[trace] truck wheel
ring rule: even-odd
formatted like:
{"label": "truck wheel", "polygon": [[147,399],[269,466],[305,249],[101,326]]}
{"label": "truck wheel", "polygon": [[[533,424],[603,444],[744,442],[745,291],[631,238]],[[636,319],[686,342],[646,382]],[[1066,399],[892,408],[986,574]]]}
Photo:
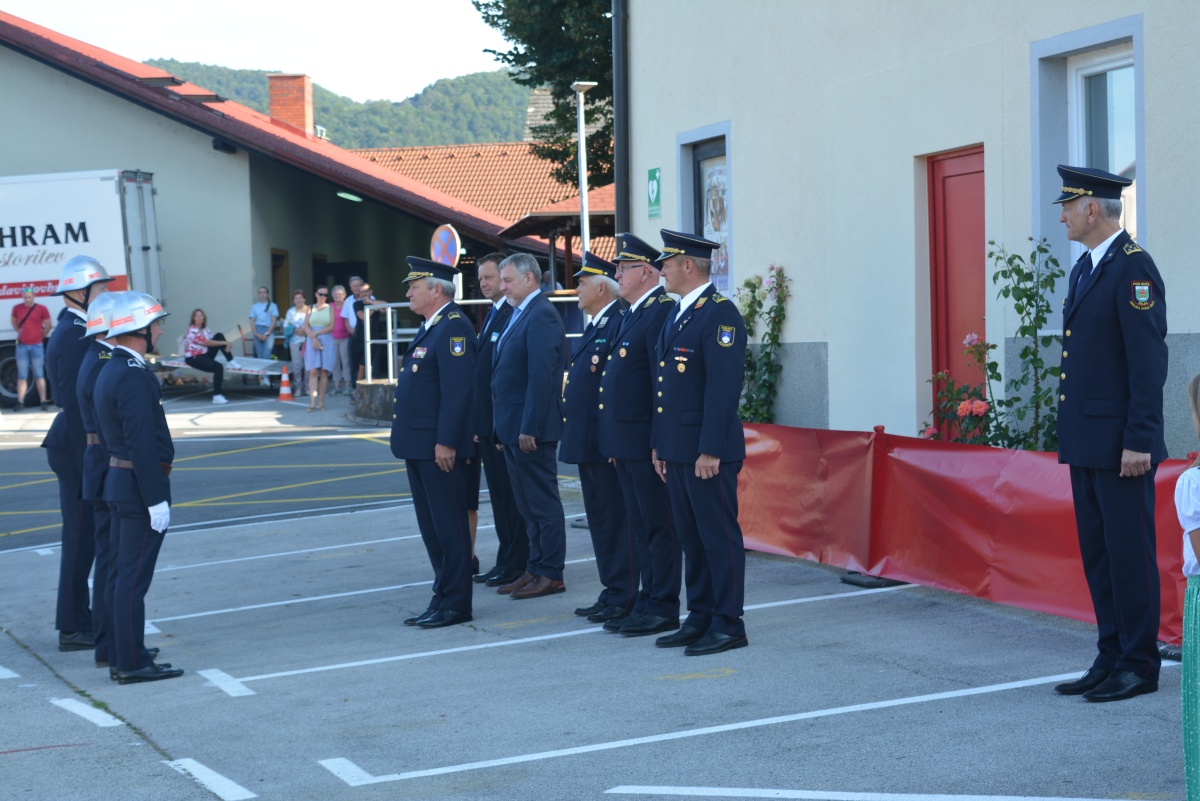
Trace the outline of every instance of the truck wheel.
{"label": "truck wheel", "polygon": [[9,344],[0,345],[0,406],[7,408],[12,408],[16,402],[17,374],[17,364],[15,354],[15,345]]}

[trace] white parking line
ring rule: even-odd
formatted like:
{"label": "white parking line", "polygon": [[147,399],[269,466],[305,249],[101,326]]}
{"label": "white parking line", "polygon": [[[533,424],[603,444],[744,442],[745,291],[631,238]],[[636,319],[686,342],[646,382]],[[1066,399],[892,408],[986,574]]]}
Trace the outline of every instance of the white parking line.
{"label": "white parking line", "polygon": [[[298,598],[291,598],[287,600],[249,605],[166,617],[154,618],[153,623],[158,623],[197,618],[230,613],[320,601],[395,590],[414,587],[433,585],[433,580],[424,581],[324,595]],[[152,621],[146,621],[148,626]]]}
{"label": "white parking line", "polygon": [[1077,672],[1030,679],[862,704],[858,704],[660,734],[481,761],[372,777],[349,760],[343,758],[320,760],[321,765],[352,786],[390,782],[464,772],[650,744],[827,717],[937,701],[1024,688],[1069,680],[1078,676]]}
{"label": "white parking line", "polygon": [[216,795],[224,801],[243,801],[257,797],[257,795],[193,759],[181,759],[163,762],[184,776],[190,776],[203,787]]}
{"label": "white parking line", "polygon": [[15,672],[0,666],[0,679],[6,679],[19,678],[19,674]]}
{"label": "white parking line", "polygon": [[[647,786],[618,786],[604,792],[608,794],[617,794],[698,797],[794,799],[803,799],[807,801],[1106,801],[1105,799],[1083,798],[942,794],[913,794],[829,791],[742,788]],[[1132,799],[1107,799],[1107,801],[1132,801]]]}
{"label": "white parking line", "polygon": [[420,534],[374,540],[318,547],[244,557],[181,565],[172,565],[154,570],[156,574],[196,568],[273,558],[314,553],[322,551],[358,547],[369,545],[386,543],[420,538]]}
{"label": "white parking line", "polygon": [[80,716],[100,727],[114,727],[124,725],[122,721],[102,710],[72,698],[63,699],[49,699],[51,703],[65,710]]}

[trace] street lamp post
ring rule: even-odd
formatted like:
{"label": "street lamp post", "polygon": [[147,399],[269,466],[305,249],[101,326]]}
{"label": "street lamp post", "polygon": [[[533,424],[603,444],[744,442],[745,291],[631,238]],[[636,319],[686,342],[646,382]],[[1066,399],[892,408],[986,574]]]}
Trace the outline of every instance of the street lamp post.
{"label": "street lamp post", "polygon": [[581,251],[587,251],[590,246],[590,225],[588,205],[588,187],[585,124],[584,101],[584,93],[597,86],[597,82],[577,81],[571,85],[572,90],[576,92],[577,108],[577,142],[579,158],[579,176],[581,211]]}

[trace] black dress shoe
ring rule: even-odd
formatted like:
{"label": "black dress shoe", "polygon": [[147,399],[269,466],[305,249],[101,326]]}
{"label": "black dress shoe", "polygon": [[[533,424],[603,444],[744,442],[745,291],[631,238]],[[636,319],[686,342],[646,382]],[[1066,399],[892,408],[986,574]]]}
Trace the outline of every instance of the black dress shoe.
{"label": "black dress shoe", "polygon": [[632,614],[622,618],[615,618],[605,621],[603,625],[603,629],[608,632],[617,633],[621,631],[622,627],[636,620],[640,619],[643,615],[630,613]]}
{"label": "black dress shoe", "polygon": [[1087,670],[1079,679],[1057,685],[1053,688],[1057,693],[1065,695],[1080,695],[1097,687],[1111,675],[1110,671],[1092,667]]}
{"label": "black dress shoe", "polygon": [[472,569],[471,571],[473,576],[480,574],[480,564],[477,556],[472,556]]}
{"label": "black dress shoe", "polygon": [[1130,671],[1116,670],[1105,681],[1095,688],[1082,694],[1085,700],[1093,702],[1103,702],[1123,700],[1139,695],[1157,692],[1159,682],[1141,677]]}
{"label": "black dress shoe", "polygon": [[615,606],[604,606],[603,608],[587,617],[588,621],[594,623],[605,623],[609,621],[626,621],[631,613],[623,607]]}
{"label": "black dress shoe", "polygon": [[685,625],[677,631],[671,634],[658,638],[655,643],[656,646],[662,648],[681,647],[690,645],[700,639],[704,635],[705,631],[695,627]]}
{"label": "black dress shoe", "polygon": [[607,605],[600,601],[597,602],[587,607],[575,608],[574,613],[575,615],[583,617],[588,617],[597,613],[605,609]]}
{"label": "black dress shoe", "polygon": [[417,624],[431,616],[436,610],[429,608],[423,612],[408,618],[403,621],[404,625],[412,626]]}
{"label": "black dress shoe", "polygon": [[473,619],[471,612],[457,612],[449,610],[435,610],[429,615],[415,624],[418,627],[428,629],[439,628],[469,622]]}
{"label": "black dress shoe", "polygon": [[729,650],[748,646],[748,639],[744,636],[735,636],[718,633],[710,630],[697,640],[685,648],[684,655],[689,656],[707,655],[719,653]]}
{"label": "black dress shoe", "polygon": [[514,582],[524,574],[524,570],[515,570],[501,569],[493,578],[489,579],[485,582],[486,586],[491,587],[498,587]]}
{"label": "black dress shoe", "polygon": [[644,636],[673,630],[680,627],[679,617],[669,618],[646,614],[635,621],[628,622],[620,628],[621,635],[628,637]]}
{"label": "black dress shoe", "polygon": [[83,650],[93,650],[96,646],[96,642],[94,633],[90,631],[81,631],[77,632],[60,632],[59,637],[58,648],[61,652],[65,652]]}
{"label": "black dress shoe", "polygon": [[148,667],[125,673],[117,672],[117,681],[121,684],[137,683],[155,681],[179,677],[185,672],[181,669],[171,668],[169,664],[162,665],[153,663]]}
{"label": "black dress shoe", "polygon": [[485,573],[474,575],[472,580],[476,583],[484,583],[499,574],[503,569],[501,566],[497,565]]}

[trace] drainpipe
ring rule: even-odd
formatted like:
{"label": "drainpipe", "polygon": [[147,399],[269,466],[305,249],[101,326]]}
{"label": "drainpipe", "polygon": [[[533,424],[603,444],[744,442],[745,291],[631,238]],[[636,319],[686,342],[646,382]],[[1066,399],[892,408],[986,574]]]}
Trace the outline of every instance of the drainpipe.
{"label": "drainpipe", "polygon": [[612,0],[614,152],[615,202],[615,228],[617,233],[630,231],[630,165],[628,58],[628,0]]}

